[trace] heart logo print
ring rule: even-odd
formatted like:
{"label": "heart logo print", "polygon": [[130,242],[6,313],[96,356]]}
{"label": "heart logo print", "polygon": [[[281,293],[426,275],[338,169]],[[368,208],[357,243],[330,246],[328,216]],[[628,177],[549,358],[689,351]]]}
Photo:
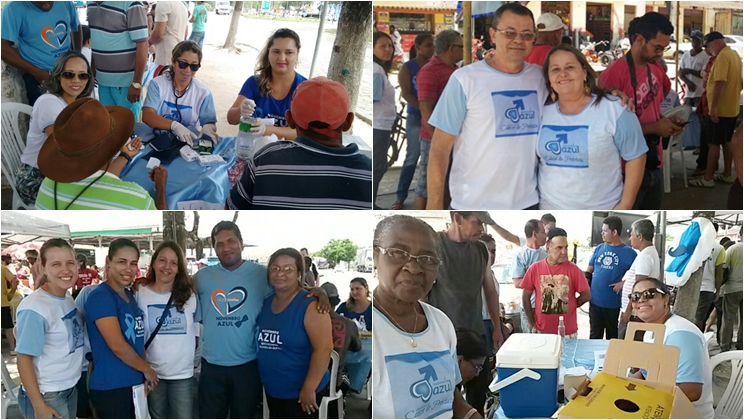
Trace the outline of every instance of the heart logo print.
{"label": "heart logo print", "polygon": [[62,21],[58,21],[54,28],[47,26],[41,29],[41,36],[44,42],[51,47],[56,49],[64,46],[68,38],[69,34],[69,30],[66,22]]}
{"label": "heart logo print", "polygon": [[218,289],[214,290],[211,296],[211,302],[216,311],[222,316],[228,316],[236,311],[245,303],[247,296],[246,289],[241,286],[237,286],[227,293],[222,289]]}

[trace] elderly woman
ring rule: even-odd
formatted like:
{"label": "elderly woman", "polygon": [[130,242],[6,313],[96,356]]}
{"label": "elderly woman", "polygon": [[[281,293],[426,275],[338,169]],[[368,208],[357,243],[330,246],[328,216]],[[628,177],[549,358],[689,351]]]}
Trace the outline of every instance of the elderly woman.
{"label": "elderly woman", "polygon": [[[379,221],[374,233],[374,263],[378,273],[379,285],[373,292],[373,317],[377,339],[373,341],[373,418],[481,418],[477,411],[466,403],[456,385],[462,381],[457,354],[457,339],[453,325],[443,312],[419,300],[429,293],[437,274],[440,263],[437,253],[436,235],[433,229],[420,219],[404,215],[395,215]],[[433,394],[433,388],[447,391]]]}
{"label": "elderly woman", "polygon": [[[196,72],[201,68],[202,50],[194,41],[182,41],[175,46],[172,53],[172,65],[168,66],[163,70],[163,74],[155,78],[149,83],[147,95],[143,103],[142,118],[143,122],[153,129],[170,130],[182,141],[192,145],[196,144],[196,139],[206,135],[216,142],[218,138],[216,131],[216,112],[212,95],[207,85],[195,78]],[[201,126],[201,130],[197,137],[197,126]]]}
{"label": "elderly woman", "polygon": [[670,296],[664,283],[655,279],[645,279],[635,283],[629,298],[633,308],[644,323],[665,324],[665,331],[663,344],[678,347],[680,352],[676,381],[678,386],[693,404],[702,418],[714,418],[711,371],[709,367],[709,358],[708,349],[705,338],[696,325],[682,317],[672,314],[670,306]]}
{"label": "elderly woman", "polygon": [[165,241],[156,248],[143,286],[139,288],[136,297],[137,303],[144,315],[145,335],[146,339],[145,348],[147,360],[158,375],[159,384],[148,396],[148,407],[152,419],[166,419],[173,418],[184,419],[193,418],[193,383],[195,350],[199,339],[200,314],[197,310],[197,299],[194,285],[187,271],[185,258],[181,247],[174,241]]}
{"label": "elderly woman", "polygon": [[307,298],[309,292],[302,288],[304,260],[296,249],[284,248],[276,251],[270,258],[268,264],[268,282],[275,292],[265,300],[257,319],[258,357],[259,371],[266,395],[271,418],[311,418],[317,415],[318,406],[323,396],[328,394],[330,375],[328,368],[333,345],[330,315],[319,312],[317,300]]}
{"label": "elderly woman", "polygon": [[543,75],[554,103],[544,108],[538,143],[538,186],[541,209],[631,209],[643,178],[647,148],[637,116],[624,109],[620,101],[608,95],[597,86],[597,75],[580,52],[569,45],[559,45],[549,52],[543,66]]}
{"label": "elderly woman", "polygon": [[44,82],[47,93],[40,96],[36,101],[33,108],[25,147],[20,158],[21,162],[16,175],[16,186],[21,199],[28,204],[34,203],[44,176],[40,170],[37,161],[40,150],[47,138],[51,134],[55,120],[65,107],[79,98],[90,96],[94,88],[94,84],[91,79],[91,69],[88,61],[80,52],[68,51],[58,58],[51,73],[51,78]]}

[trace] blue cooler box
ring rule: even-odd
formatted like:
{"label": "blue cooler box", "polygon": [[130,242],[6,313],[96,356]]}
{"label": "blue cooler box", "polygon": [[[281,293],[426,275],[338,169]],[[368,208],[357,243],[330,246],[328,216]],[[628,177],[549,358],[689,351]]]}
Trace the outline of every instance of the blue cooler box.
{"label": "blue cooler box", "polygon": [[500,389],[500,401],[505,415],[510,418],[549,418],[554,414],[558,406],[557,402],[558,378],[561,360],[561,341],[560,336],[551,334],[517,334],[511,335],[497,353],[496,358],[497,376],[489,388],[494,392]]}

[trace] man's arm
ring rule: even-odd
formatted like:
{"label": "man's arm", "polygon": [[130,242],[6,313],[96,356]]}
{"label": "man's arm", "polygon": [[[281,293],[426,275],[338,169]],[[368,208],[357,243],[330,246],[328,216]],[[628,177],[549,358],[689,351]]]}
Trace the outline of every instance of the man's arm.
{"label": "man's arm", "polygon": [[582,306],[586,302],[590,301],[591,295],[591,291],[589,290],[585,290],[587,291],[580,292],[578,297],[577,298],[577,308]]}
{"label": "man's arm", "polygon": [[434,136],[433,135],[435,128],[429,124],[429,120],[433,112],[435,104],[435,101],[431,100],[419,100],[419,109],[421,113],[421,123],[423,128],[427,131],[430,136]]}
{"label": "man's arm", "polygon": [[[527,324],[532,328],[534,328],[535,322],[533,315],[533,309],[531,305],[531,300],[530,302],[532,291],[530,290],[523,289],[522,296],[522,306],[524,310],[524,313],[527,319]],[[524,333],[528,333],[530,331],[524,331]]]}
{"label": "man's arm", "polygon": [[83,40],[83,35],[82,26],[78,24],[77,30],[73,31],[73,35],[72,44],[74,50],[79,52],[82,50]]}
{"label": "man's arm", "polygon": [[495,287],[493,274],[488,266],[486,266],[482,281],[482,286],[486,302],[487,309],[494,327],[493,337],[494,341],[495,351],[503,345],[504,339],[501,330],[499,296]]}
{"label": "man's arm", "polygon": [[500,236],[505,240],[514,244],[521,247],[521,242],[518,236],[513,234],[499,225],[495,223],[488,226],[493,228],[499,236]]}
{"label": "man's arm", "polygon": [[161,22],[155,22],[155,26],[153,31],[149,38],[149,44],[156,44],[161,41],[164,35],[166,29],[167,21]]}
{"label": "man's arm", "polygon": [[[147,40],[143,40],[136,43],[135,68],[133,83],[142,83],[144,75],[148,62],[148,44]],[[133,103],[141,100],[142,89],[137,89],[130,85],[129,87],[127,99]]]}
{"label": "man's arm", "polygon": [[439,129],[435,129],[431,145],[429,162],[427,169],[428,173],[427,178],[427,196],[428,194],[427,207],[428,210],[442,210],[444,205],[445,178],[449,163],[449,158],[455,142],[456,136],[443,131]]}
{"label": "man's arm", "polygon": [[49,80],[52,74],[48,71],[37,67],[24,59],[20,54],[17,49],[13,47],[9,40],[2,39],[0,42],[0,53],[2,56],[2,60],[6,62],[9,65],[21,71],[33,75],[38,81]]}

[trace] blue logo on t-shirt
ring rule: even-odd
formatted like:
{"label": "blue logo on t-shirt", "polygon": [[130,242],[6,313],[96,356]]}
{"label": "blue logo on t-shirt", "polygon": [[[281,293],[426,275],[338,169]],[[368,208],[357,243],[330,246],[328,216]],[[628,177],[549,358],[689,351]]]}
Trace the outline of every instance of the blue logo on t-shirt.
{"label": "blue logo on t-shirt", "polygon": [[619,259],[618,255],[611,251],[606,251],[597,258],[597,262],[603,269],[610,270],[619,265]]}
{"label": "blue logo on t-shirt", "polygon": [[124,318],[125,330],[124,334],[126,339],[134,346],[138,337],[144,337],[144,328],[142,316],[138,316],[136,317],[129,313],[126,313]]}
{"label": "blue logo on t-shirt", "polygon": [[187,334],[187,327],[188,325],[185,313],[179,311],[171,305],[166,314],[163,314],[166,304],[152,304],[147,307],[148,312],[149,328],[150,331],[154,331],[157,326],[160,322],[161,318],[165,317],[158,334],[163,335],[183,335]]}
{"label": "blue logo on t-shirt", "polygon": [[589,164],[588,137],[588,126],[562,126],[544,125],[541,130],[538,142],[538,153],[547,165],[551,166],[581,168],[587,168]]}
{"label": "blue logo on t-shirt", "polygon": [[74,353],[77,348],[83,347],[84,343],[84,336],[80,318],[77,312],[77,307],[63,317],[62,320],[66,328],[68,335],[68,340],[69,354]]}
{"label": "blue logo on t-shirt", "polygon": [[491,93],[496,119],[496,132],[495,137],[504,137],[530,135],[538,133],[540,124],[539,105],[537,91],[533,90],[521,90],[519,91],[500,91]]}
{"label": "blue logo on t-shirt", "polygon": [[61,20],[56,23],[54,28],[48,26],[41,28],[41,37],[44,42],[48,45],[53,48],[60,48],[65,45],[65,43],[69,34],[69,30],[66,22]]}
{"label": "blue logo on t-shirt", "polygon": [[453,357],[449,350],[440,352],[412,353],[386,356],[385,361],[390,381],[391,393],[401,397],[394,400],[395,418],[434,418],[452,409],[454,382],[455,377]]}

